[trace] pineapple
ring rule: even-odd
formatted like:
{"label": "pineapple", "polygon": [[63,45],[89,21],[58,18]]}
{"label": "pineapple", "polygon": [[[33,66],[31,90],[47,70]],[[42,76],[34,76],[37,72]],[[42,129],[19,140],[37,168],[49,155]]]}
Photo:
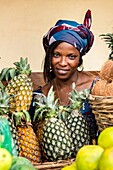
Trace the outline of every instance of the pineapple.
{"label": "pineapple", "polygon": [[2,83],[1,81],[0,83],[0,118],[1,118],[8,121],[8,125],[9,125],[12,138],[12,154],[16,156],[20,153],[19,152],[18,137],[16,132],[16,128],[13,121],[12,115],[11,115],[9,110],[10,106],[10,104],[9,106],[10,96],[6,93],[5,88]]}
{"label": "pineapple", "polygon": [[68,129],[71,133],[71,136],[73,140],[74,148],[73,157],[77,156],[76,155],[76,154],[80,148],[84,145],[86,145],[90,143],[89,127],[87,122],[84,117],[81,113],[80,110],[82,106],[83,102],[84,100],[85,102],[87,95],[88,97],[89,91],[88,89],[83,90],[79,92],[77,92],[75,88],[75,84],[73,82],[72,87],[72,92],[70,94],[70,102],[71,100],[70,107],[70,113],[65,122],[66,125]]}
{"label": "pineapple", "polygon": [[[59,100],[54,101],[54,97],[53,86],[52,86],[49,91],[47,98],[44,96],[36,96],[35,101],[36,108],[34,118],[34,129],[38,138],[42,152],[42,154],[48,162],[49,161],[54,161],[68,159],[72,157],[73,146],[72,139],[70,136],[70,133],[62,120],[58,118],[57,114],[58,112],[57,101]],[[43,101],[42,99],[43,97]]]}
{"label": "pineapple", "polygon": [[10,111],[15,112],[15,111],[20,112],[22,110],[28,110],[30,106],[32,98],[33,85],[31,80],[29,76],[31,72],[30,67],[30,66],[27,61],[27,57],[26,59],[23,59],[21,56],[20,61],[21,62],[17,62],[13,63],[16,67],[17,68],[4,68],[1,72],[0,76],[0,80],[4,80],[7,81],[6,89],[5,89],[8,94],[12,96],[12,98],[10,100],[11,108],[10,106]]}
{"label": "pineapple", "polygon": [[18,136],[19,145],[20,149],[19,156],[25,157],[31,161],[33,163],[37,163],[41,162],[41,155],[39,146],[37,138],[33,130],[33,128],[31,122],[30,116],[28,111],[24,110],[20,112],[13,112],[13,115],[17,130]]}

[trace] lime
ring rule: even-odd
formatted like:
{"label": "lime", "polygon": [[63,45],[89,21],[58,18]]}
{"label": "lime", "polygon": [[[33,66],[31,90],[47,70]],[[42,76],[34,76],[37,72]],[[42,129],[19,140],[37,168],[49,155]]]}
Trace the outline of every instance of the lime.
{"label": "lime", "polygon": [[73,164],[68,165],[61,169],[62,170],[77,170],[76,167],[76,162],[71,163]]}
{"label": "lime", "polygon": [[99,164],[99,170],[113,170],[113,147],[105,149],[100,159]]}
{"label": "lime", "polygon": [[97,145],[86,145],[82,147],[81,147],[76,156],[76,160],[77,168],[79,170],[98,170],[98,163],[101,156],[104,150],[101,146]]}
{"label": "lime", "polygon": [[97,140],[98,144],[99,145],[104,148],[108,148],[113,146],[113,127],[107,127],[109,128],[105,128],[100,134],[98,138],[98,142]]}

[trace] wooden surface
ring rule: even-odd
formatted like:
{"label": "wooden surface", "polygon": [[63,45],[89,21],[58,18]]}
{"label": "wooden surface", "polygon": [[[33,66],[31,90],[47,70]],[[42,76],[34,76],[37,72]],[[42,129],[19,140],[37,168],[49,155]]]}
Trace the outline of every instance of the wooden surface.
{"label": "wooden surface", "polygon": [[31,76],[31,79],[33,83],[33,88],[34,90],[38,89],[39,86],[43,86],[45,83],[44,84],[43,73],[41,72],[32,72],[30,78]]}

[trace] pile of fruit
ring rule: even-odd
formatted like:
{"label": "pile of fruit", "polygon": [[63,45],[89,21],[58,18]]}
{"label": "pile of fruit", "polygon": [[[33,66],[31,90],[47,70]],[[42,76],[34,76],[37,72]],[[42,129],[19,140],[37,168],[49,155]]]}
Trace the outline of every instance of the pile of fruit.
{"label": "pile of fruit", "polygon": [[42,95],[36,95],[35,98],[35,103],[36,109],[35,107],[34,124],[34,129],[38,139],[39,145],[41,149],[41,152],[43,156],[47,161],[51,161],[64,160],[71,158],[75,158],[77,151],[84,145],[89,144],[90,140],[89,132],[89,128],[87,123],[85,119],[79,111],[81,107],[83,101],[85,100],[89,93],[88,89],[85,90],[80,92],[80,93],[75,90],[75,87],[73,83],[73,88],[72,92],[70,96],[70,100],[72,100],[72,105],[66,106],[61,106],[57,105],[57,99],[56,102],[54,96],[53,85],[50,89],[47,97],[46,97]]}
{"label": "pile of fruit", "polygon": [[0,74],[0,126],[0,134],[2,139],[2,143],[1,147],[6,149],[10,152],[12,156],[19,156],[24,157],[31,161],[33,163],[37,163],[41,162],[41,155],[39,146],[37,138],[35,133],[34,132],[29,111],[30,105],[31,105],[33,89],[33,84],[29,76],[30,76],[31,71],[27,59],[20,58],[20,62],[15,62],[13,68],[3,68]]}
{"label": "pile of fruit", "polygon": [[[88,149],[92,154],[94,150],[98,152],[98,157],[95,158],[95,153],[93,155],[97,163],[97,159],[99,159],[104,150],[100,143],[97,143],[100,145],[89,145],[91,141],[91,137],[88,119],[83,115],[81,113],[81,108],[83,108],[83,103],[88,102],[87,100],[90,90],[88,89],[82,90],[79,92],[76,91],[75,84],[72,84],[72,91],[69,96],[70,102],[70,106],[62,106],[58,105],[58,100],[55,101],[55,94],[52,86],[50,89],[47,98],[42,94],[36,94],[34,102],[35,108],[35,112],[34,116],[29,111],[32,100],[33,94],[33,83],[30,78],[31,71],[27,59],[20,58],[20,62],[15,62],[13,68],[5,68],[1,71],[0,76],[0,132],[1,148],[6,149],[10,153],[14,161],[14,157],[21,157],[27,159],[32,163],[40,163],[44,161],[48,161],[52,162],[60,160],[67,160],[71,158],[76,158],[76,162],[73,163],[74,167],[77,167],[78,170],[86,170],[84,164],[81,167],[81,162],[83,163],[87,156],[82,153],[88,153]],[[105,70],[100,72],[100,79],[94,86],[92,90],[92,94],[97,94],[96,85],[99,90],[98,82],[103,81],[106,79],[107,83],[107,87],[109,86],[110,95],[112,95],[113,90],[111,89],[113,82],[113,52],[110,56],[110,60],[107,62],[109,66],[106,67],[111,69],[106,73],[109,73],[109,76],[104,75],[106,66],[101,70]],[[109,34],[110,38],[110,45],[113,40],[113,36]],[[88,148],[87,152],[83,151]],[[113,50],[113,46],[109,46]],[[104,89],[102,84],[102,90]],[[79,161],[80,159],[80,167],[79,165]],[[32,121],[31,116],[33,119]]]}
{"label": "pile of fruit", "polygon": [[100,133],[100,134],[98,138],[98,144],[96,145],[86,145],[80,148],[80,149],[77,153],[76,157],[76,161],[71,164],[71,165],[66,166],[61,170],[113,170],[113,127],[109,127],[105,129]]}
{"label": "pile of fruit", "polygon": [[[30,66],[27,61],[27,59],[20,58],[20,62],[15,62],[13,68],[5,68],[1,70],[0,77],[0,135],[2,143],[1,147],[8,150],[12,156],[24,157],[29,160],[32,164],[36,163],[40,163],[44,161],[48,161],[52,162],[60,160],[67,160],[71,158],[75,158],[77,152],[81,147],[90,143],[90,138],[89,125],[85,118],[81,113],[80,110],[83,106],[83,102],[85,102],[91,90],[87,89],[77,92],[75,88],[75,84],[72,85],[72,93],[70,93],[70,106],[62,106],[58,105],[57,100],[55,102],[55,95],[52,86],[46,98],[44,95],[35,95],[35,113],[34,118],[32,115],[32,111],[30,114],[29,109],[32,101],[33,89],[33,84],[30,78],[30,72],[31,74]],[[32,121],[31,117],[33,117]]]}

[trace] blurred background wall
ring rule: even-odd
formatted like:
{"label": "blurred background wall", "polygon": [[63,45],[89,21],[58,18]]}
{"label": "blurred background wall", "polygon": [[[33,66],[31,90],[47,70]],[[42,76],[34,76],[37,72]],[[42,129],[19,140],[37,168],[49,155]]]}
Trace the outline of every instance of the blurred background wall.
{"label": "blurred background wall", "polygon": [[84,66],[85,70],[100,70],[101,66],[108,57],[110,51],[105,43],[99,36],[100,34],[105,33],[113,33],[113,0],[0,0],[0,71],[4,67],[8,67],[13,66],[13,62],[18,61],[20,57],[28,57],[28,60],[31,66],[32,71],[34,72],[38,71],[42,71],[42,65],[44,57],[44,51],[42,45],[42,39],[43,35],[47,32],[49,28],[55,24],[57,20],[61,19],[65,19],[74,20],[80,23],[83,23],[84,17],[87,10],[90,9],[92,12],[92,20],[93,20],[91,29],[95,36],[94,44],[90,51],[84,58]]}

